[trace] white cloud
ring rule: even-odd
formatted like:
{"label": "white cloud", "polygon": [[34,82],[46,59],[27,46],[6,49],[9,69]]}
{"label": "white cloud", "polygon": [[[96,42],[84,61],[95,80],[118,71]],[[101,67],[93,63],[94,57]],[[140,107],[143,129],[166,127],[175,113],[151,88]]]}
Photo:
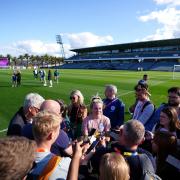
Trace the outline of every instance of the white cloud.
{"label": "white cloud", "polygon": [[66,36],[68,40],[69,40],[71,48],[80,48],[96,46],[111,44],[112,44],[113,39],[110,35],[104,36],[99,36],[94,34],[90,32],[81,32],[83,33],[79,33],[75,34],[76,33],[68,34],[64,34],[65,38]]}
{"label": "white cloud", "polygon": [[176,5],[180,5],[180,0],[154,0],[156,3],[161,5],[165,4]]}
{"label": "white cloud", "polygon": [[17,48],[17,49],[21,51],[22,50],[30,54],[44,54],[49,53],[47,54],[52,54],[60,50],[59,49],[59,48],[57,44],[53,43],[43,43],[42,41],[38,40],[28,40],[24,41],[21,41],[14,43],[13,42],[13,46]]}
{"label": "white cloud", "polygon": [[[0,52],[4,55],[10,54],[14,56],[16,56],[27,53],[31,55],[41,55],[48,54],[54,56],[58,56],[56,57],[62,56],[61,53],[61,48],[58,44],[54,43],[45,43],[39,40],[24,40],[26,41],[21,41],[15,42],[11,44],[4,46],[0,46]],[[69,51],[70,47],[70,45],[68,44],[64,44],[64,48],[66,56],[68,57],[72,55],[72,52]]]}
{"label": "white cloud", "polygon": [[161,26],[161,28],[156,29],[155,33],[151,35],[149,35],[142,40],[150,40],[161,39],[176,38],[180,37],[180,10],[178,10],[174,7],[168,7],[163,10],[155,11],[154,11],[146,15],[138,17],[143,22],[154,21],[158,22]]}
{"label": "white cloud", "polygon": [[180,10],[176,10],[175,8],[165,8],[167,9],[156,11],[154,11],[147,15],[143,16],[140,17],[140,20],[145,22],[151,20],[155,20],[159,23],[171,25],[173,25],[177,24],[178,20],[179,22],[180,14]]}
{"label": "white cloud", "polygon": [[[25,41],[21,41],[15,42],[11,44],[0,47],[0,51],[3,55],[10,54],[14,56],[18,56],[18,55],[27,53],[31,55],[42,55],[47,54],[55,56],[61,56],[61,48],[59,44],[55,43],[46,43],[42,41],[38,40],[23,40]],[[81,48],[93,46],[111,44],[113,39],[111,36],[98,36],[89,32],[82,32],[84,33],[73,34],[69,34],[67,33],[62,35],[64,42],[64,38],[70,43],[65,43],[63,44],[66,57],[72,56],[74,53],[70,51],[70,49],[77,48]]]}

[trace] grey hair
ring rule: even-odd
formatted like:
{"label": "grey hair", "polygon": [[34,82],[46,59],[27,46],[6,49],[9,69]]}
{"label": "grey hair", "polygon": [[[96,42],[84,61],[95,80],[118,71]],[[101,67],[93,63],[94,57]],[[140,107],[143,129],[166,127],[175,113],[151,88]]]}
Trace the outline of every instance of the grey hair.
{"label": "grey hair", "polygon": [[142,141],[144,137],[145,133],[145,129],[143,124],[140,121],[136,120],[132,119],[134,120],[130,120],[123,125],[123,130],[125,139],[127,143],[127,144],[132,145],[139,145]]}
{"label": "grey hair", "polygon": [[84,98],[80,90],[75,90],[71,92],[70,96],[77,95],[78,96],[78,100],[81,105],[84,103]]}
{"label": "grey hair", "polygon": [[43,98],[43,97],[36,93],[30,93],[26,95],[24,102],[23,108],[26,109],[30,107],[35,107],[39,109],[40,109],[41,104],[46,100]]}
{"label": "grey hair", "polygon": [[115,85],[109,84],[105,86],[105,92],[109,89],[113,90],[114,94],[117,94],[117,87]]}

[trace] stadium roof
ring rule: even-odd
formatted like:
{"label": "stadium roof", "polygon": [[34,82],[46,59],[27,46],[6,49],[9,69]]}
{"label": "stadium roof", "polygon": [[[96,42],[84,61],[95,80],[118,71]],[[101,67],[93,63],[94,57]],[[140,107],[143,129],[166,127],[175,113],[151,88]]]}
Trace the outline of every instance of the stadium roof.
{"label": "stadium roof", "polygon": [[103,51],[112,50],[117,50],[117,49],[121,50],[133,48],[139,48],[152,47],[156,47],[169,46],[180,45],[180,38],[176,38],[176,39],[157,40],[151,41],[137,42],[121,44],[108,45],[104,46],[100,46],[84,48],[76,49],[75,49],[70,50],[77,53],[86,52]]}

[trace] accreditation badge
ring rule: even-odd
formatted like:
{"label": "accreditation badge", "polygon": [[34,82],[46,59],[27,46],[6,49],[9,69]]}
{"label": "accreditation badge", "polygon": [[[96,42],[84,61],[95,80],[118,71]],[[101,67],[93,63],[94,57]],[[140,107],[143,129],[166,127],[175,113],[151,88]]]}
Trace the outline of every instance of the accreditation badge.
{"label": "accreditation badge", "polygon": [[111,106],[111,111],[114,111],[115,110],[115,106]]}

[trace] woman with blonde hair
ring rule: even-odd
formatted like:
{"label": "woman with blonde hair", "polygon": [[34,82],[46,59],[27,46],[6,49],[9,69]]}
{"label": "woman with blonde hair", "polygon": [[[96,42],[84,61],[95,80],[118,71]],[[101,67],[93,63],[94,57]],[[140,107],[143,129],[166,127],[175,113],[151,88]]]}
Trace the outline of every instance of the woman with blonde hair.
{"label": "woman with blonde hair", "polygon": [[96,129],[97,131],[101,133],[104,132],[109,131],[111,127],[110,120],[109,118],[103,115],[103,102],[99,96],[96,96],[92,98],[90,106],[90,115],[85,118],[83,122],[83,127],[82,132],[83,130],[83,135],[87,136],[91,131],[92,129]]}
{"label": "woman with blonde hair", "polygon": [[103,155],[101,159],[100,166],[100,176],[99,180],[128,180],[130,179],[129,172],[129,167],[122,155],[118,153],[108,153],[104,155]]}
{"label": "woman with blonde hair", "polygon": [[86,118],[87,114],[87,108],[84,103],[84,98],[82,94],[79,90],[73,90],[70,94],[70,98],[71,102],[69,106],[68,107],[68,116],[70,120],[71,125],[73,130],[73,136],[72,138],[74,139],[80,136],[81,136],[81,128],[83,119]]}

